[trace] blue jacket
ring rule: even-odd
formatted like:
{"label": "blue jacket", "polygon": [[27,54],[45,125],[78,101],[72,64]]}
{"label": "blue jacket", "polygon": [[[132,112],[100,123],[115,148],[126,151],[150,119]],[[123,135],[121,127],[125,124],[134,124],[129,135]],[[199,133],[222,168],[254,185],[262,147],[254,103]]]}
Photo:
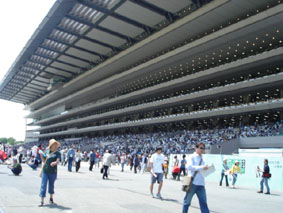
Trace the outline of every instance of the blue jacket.
{"label": "blue jacket", "polygon": [[139,161],[138,157],[135,157],[134,161],[134,165],[137,165],[135,166],[139,165]]}
{"label": "blue jacket", "polygon": [[67,154],[67,158],[74,158],[75,156],[75,151],[73,149],[69,149]]}
{"label": "blue jacket", "polygon": [[90,161],[95,161],[96,157],[96,153],[93,153],[93,151],[90,155]]}

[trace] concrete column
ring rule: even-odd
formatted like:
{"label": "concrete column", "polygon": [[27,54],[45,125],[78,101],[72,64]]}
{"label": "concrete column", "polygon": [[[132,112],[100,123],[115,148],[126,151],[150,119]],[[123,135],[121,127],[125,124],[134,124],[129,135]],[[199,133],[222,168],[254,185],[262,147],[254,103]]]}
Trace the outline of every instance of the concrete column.
{"label": "concrete column", "polygon": [[213,108],[217,108],[219,106],[219,102],[216,100],[214,101],[213,102]]}
{"label": "concrete column", "polygon": [[243,97],[244,103],[249,103],[251,99],[251,96],[247,95],[246,95],[244,96]]}

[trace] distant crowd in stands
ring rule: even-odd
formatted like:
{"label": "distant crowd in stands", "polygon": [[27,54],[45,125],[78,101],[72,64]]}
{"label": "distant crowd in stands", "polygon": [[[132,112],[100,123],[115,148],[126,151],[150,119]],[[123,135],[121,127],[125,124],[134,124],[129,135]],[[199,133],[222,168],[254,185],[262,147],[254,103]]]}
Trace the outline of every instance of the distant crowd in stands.
{"label": "distant crowd in stands", "polygon": [[[129,134],[119,135],[111,135],[92,138],[86,138],[68,139],[60,140],[61,144],[61,150],[67,150],[72,145],[83,153],[88,153],[94,149],[102,154],[106,148],[114,153],[119,155],[123,153],[134,155],[137,154],[149,154],[153,153],[157,146],[161,146],[165,155],[176,154],[183,154],[193,149],[195,144],[199,142],[202,142],[208,145],[212,145],[222,143],[238,137],[274,136],[279,134],[283,129],[283,121],[277,121],[279,122],[271,123],[267,122],[262,124],[236,127],[216,128],[215,129],[173,130],[167,132],[163,131],[152,133]],[[48,147],[48,141],[42,141],[40,142],[33,142],[24,144],[22,147],[16,146],[13,147],[7,146],[1,148],[9,156],[16,152],[20,153],[20,162],[22,157],[28,154],[34,157],[38,151],[38,147]]]}

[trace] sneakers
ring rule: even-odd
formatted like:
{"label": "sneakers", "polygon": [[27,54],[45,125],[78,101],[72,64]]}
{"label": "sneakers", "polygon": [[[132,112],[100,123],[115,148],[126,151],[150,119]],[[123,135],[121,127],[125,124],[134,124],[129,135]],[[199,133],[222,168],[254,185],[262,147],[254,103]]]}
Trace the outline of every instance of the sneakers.
{"label": "sneakers", "polygon": [[157,198],[162,199],[161,195],[162,194],[158,193],[156,195]]}
{"label": "sneakers", "polygon": [[151,194],[152,198],[154,198],[154,194],[152,192]]}
{"label": "sneakers", "polygon": [[[262,191],[257,191],[257,193],[262,193],[264,192]],[[263,193],[266,194],[267,195],[271,193],[269,192],[265,192],[267,193]]]}

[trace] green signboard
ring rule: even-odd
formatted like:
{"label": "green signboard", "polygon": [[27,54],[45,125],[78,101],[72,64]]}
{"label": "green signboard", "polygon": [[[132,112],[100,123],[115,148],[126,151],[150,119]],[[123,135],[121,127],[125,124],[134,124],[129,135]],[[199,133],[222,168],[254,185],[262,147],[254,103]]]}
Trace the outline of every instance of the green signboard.
{"label": "green signboard", "polygon": [[226,162],[227,160],[227,165],[230,170],[237,160],[239,162],[239,166],[242,174],[245,174],[245,167],[246,163],[244,159],[235,159],[231,158],[233,159],[227,159]]}

